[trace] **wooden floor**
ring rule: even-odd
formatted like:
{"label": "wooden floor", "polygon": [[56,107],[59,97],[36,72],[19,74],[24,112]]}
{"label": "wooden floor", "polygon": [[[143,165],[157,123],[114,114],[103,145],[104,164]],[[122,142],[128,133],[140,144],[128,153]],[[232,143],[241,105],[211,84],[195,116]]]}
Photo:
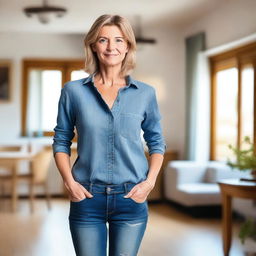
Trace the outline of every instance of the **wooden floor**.
{"label": "wooden floor", "polygon": [[[53,207],[51,211],[48,211],[44,200],[39,198],[36,202],[35,214],[30,214],[28,203],[26,199],[20,199],[18,205],[18,209],[17,213],[9,213],[10,206],[8,202],[0,202],[0,256],[75,256],[67,221],[69,208],[69,202],[64,199],[53,199]],[[138,256],[222,256],[221,223],[221,219],[196,219],[178,211],[169,205],[161,204],[149,204],[149,221]],[[237,235],[238,230],[240,223],[234,223],[233,228],[233,241],[230,256],[242,256],[243,254]]]}

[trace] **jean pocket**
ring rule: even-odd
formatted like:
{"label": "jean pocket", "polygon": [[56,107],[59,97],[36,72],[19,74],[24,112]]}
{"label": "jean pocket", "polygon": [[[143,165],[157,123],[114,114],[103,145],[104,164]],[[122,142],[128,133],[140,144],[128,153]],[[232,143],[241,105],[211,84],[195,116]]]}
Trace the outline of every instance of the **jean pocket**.
{"label": "jean pocket", "polygon": [[140,137],[141,128],[141,124],[143,120],[143,116],[138,114],[130,113],[121,113],[120,116],[120,132],[121,136],[127,139],[134,140],[138,140]]}
{"label": "jean pocket", "polygon": [[85,198],[79,201],[74,201],[70,200],[71,203],[79,203],[84,201],[88,198],[85,197]]}
{"label": "jean pocket", "polygon": [[134,200],[134,199],[130,197],[129,199],[138,204],[143,204],[147,201],[146,200],[142,202],[138,202]]}

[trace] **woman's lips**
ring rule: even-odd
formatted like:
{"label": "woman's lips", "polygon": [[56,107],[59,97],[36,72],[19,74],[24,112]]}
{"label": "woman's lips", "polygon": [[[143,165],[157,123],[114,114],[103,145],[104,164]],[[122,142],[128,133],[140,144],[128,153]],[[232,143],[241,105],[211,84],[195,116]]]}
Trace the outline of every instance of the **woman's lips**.
{"label": "woman's lips", "polygon": [[115,56],[119,56],[116,54],[104,54],[105,56],[110,57]]}

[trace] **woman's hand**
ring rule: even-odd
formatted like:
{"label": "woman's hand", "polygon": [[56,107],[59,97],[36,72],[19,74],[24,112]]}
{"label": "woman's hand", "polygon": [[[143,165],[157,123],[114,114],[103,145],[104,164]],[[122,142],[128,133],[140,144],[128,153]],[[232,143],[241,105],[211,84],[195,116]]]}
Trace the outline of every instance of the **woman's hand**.
{"label": "woman's hand", "polygon": [[144,181],[139,183],[132,188],[128,194],[123,197],[126,198],[131,198],[135,201],[139,203],[144,203],[142,202],[146,201],[148,195],[151,191],[153,188],[155,186],[146,180]]}
{"label": "woman's hand", "polygon": [[79,183],[75,181],[70,181],[72,182],[64,182],[64,184],[68,191],[69,195],[69,199],[72,201],[77,202],[82,200],[88,197],[90,198],[94,196],[88,191]]}

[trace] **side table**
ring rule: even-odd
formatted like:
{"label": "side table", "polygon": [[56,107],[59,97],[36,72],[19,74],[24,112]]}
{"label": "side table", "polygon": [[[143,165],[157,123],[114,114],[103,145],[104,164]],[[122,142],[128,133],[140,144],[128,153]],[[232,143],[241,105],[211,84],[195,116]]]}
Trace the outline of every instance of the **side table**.
{"label": "side table", "polygon": [[249,199],[256,199],[256,182],[242,181],[238,179],[227,179],[223,180],[220,180],[218,183],[220,187],[221,191],[222,199],[222,222],[223,242],[223,246],[224,256],[228,256],[230,251],[232,236],[232,197],[244,198]]}

